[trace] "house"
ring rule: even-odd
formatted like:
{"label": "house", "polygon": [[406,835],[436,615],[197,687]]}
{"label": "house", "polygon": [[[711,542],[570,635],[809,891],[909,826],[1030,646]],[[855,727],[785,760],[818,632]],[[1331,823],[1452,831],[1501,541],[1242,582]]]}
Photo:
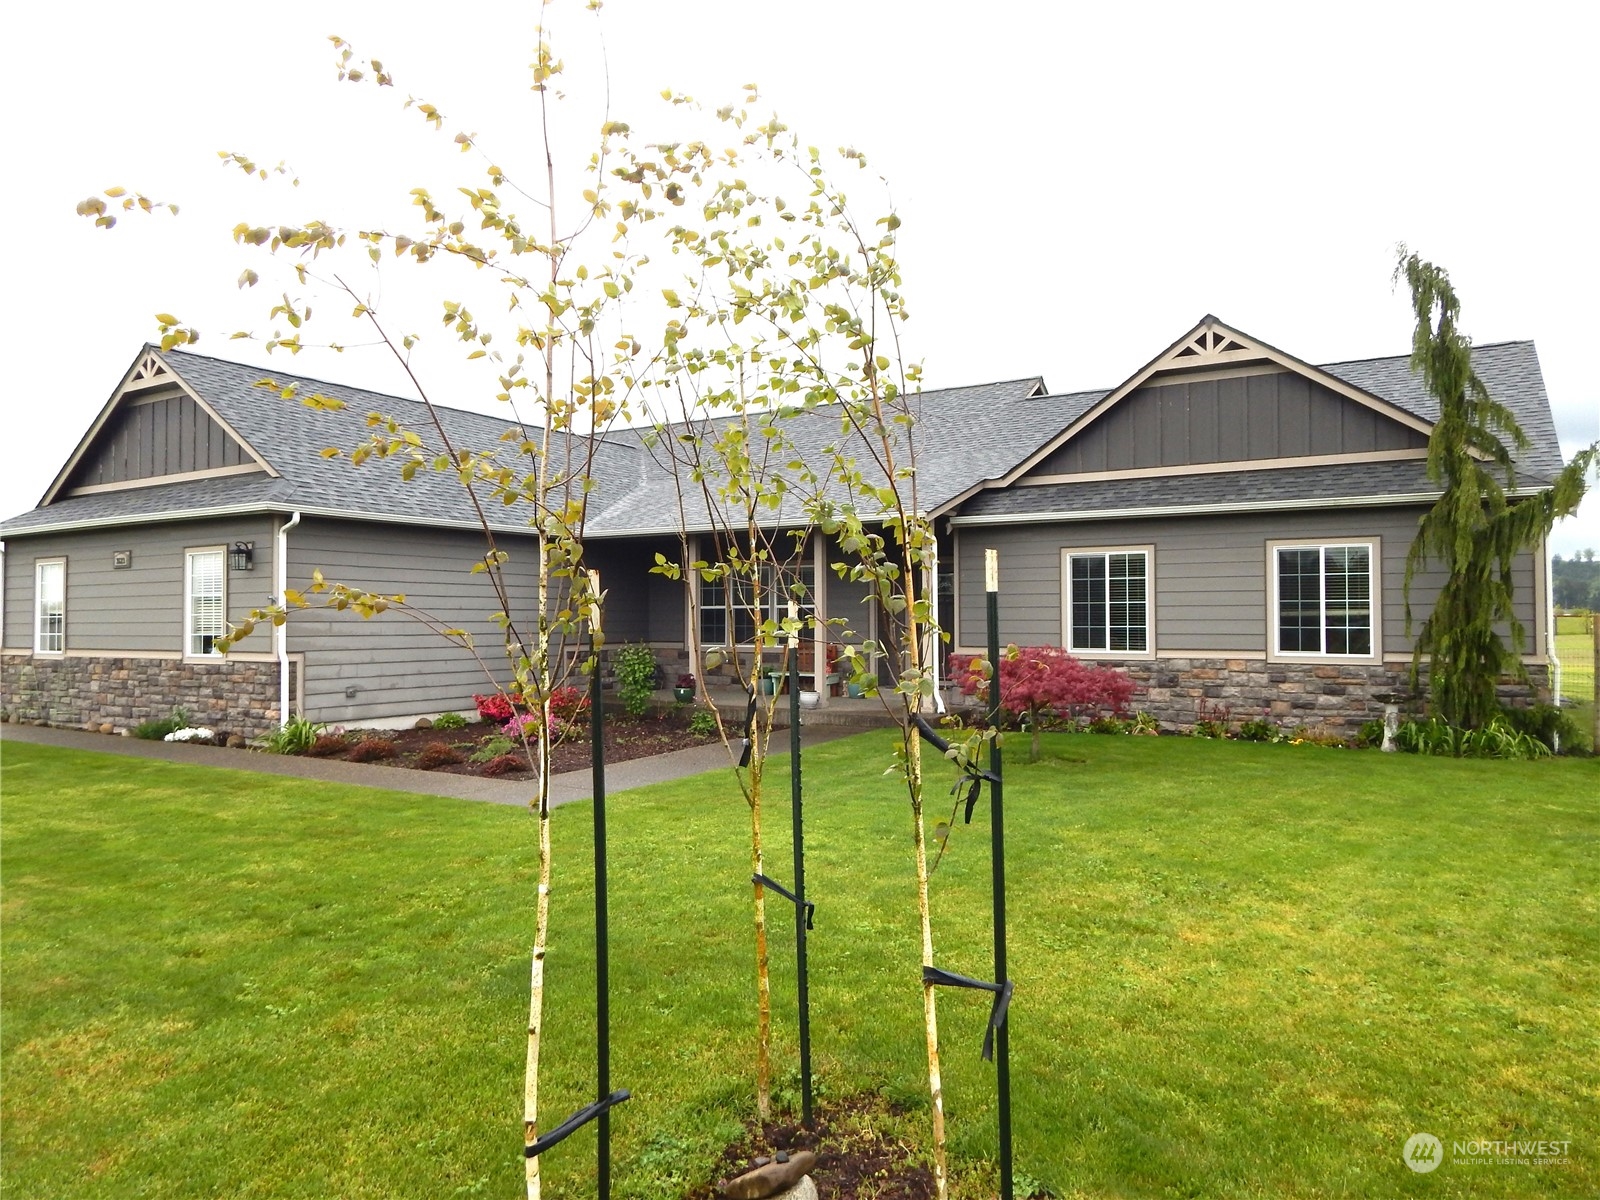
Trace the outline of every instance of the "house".
{"label": "house", "polygon": [[[1139,683],[1135,704],[1180,727],[1217,708],[1315,726],[1350,727],[1377,712],[1373,696],[1404,688],[1411,655],[1402,594],[1404,562],[1420,516],[1438,493],[1425,474],[1426,441],[1437,409],[1403,356],[1313,366],[1208,316],[1115,388],[1056,395],[1038,377],[922,393],[916,434],[919,500],[939,527],[938,606],[956,652],[984,646],[983,550],[999,551],[1003,640],[1052,645],[1129,670]],[[328,578],[390,594],[474,634],[490,670],[501,673],[495,599],[472,566],[484,553],[476,517],[454,475],[423,471],[406,483],[388,465],[322,457],[323,447],[359,443],[373,411],[421,429],[425,412],[413,401],[271,372],[204,356],[144,347],[37,507],[6,522],[1,705],[17,719],[124,727],[181,705],[214,726],[254,733],[275,725],[286,708],[326,722],[396,725],[470,704],[486,684],[482,664],[419,623],[390,612],[368,621],[320,609],[298,612],[282,630],[258,630],[223,657],[213,647],[228,625],[321,570]],[[694,581],[700,604],[650,566],[682,557],[677,490],[642,434],[623,429],[596,446],[585,556],[602,573],[608,643],[649,642],[670,671],[690,668],[692,619],[702,647],[738,644],[758,616],[714,582]],[[1514,412],[1532,444],[1518,459],[1517,488],[1537,489],[1562,466],[1534,344],[1511,342],[1475,348],[1474,365],[1494,396]],[[834,575],[837,547],[812,534],[795,572],[819,612],[866,639],[881,622],[863,586]],[[1548,620],[1544,547],[1517,560],[1515,590],[1534,687],[1544,687]],[[533,542],[515,508],[494,516],[516,610],[533,606]],[[463,446],[493,447],[509,427],[499,418],[444,409],[445,426]],[[838,421],[820,409],[793,423],[802,458],[838,436]],[[344,402],[338,410],[312,411],[279,393],[290,385]],[[1437,572],[1416,578],[1411,601],[1425,615],[1441,582]],[[710,530],[704,509],[686,512],[692,542]]]}

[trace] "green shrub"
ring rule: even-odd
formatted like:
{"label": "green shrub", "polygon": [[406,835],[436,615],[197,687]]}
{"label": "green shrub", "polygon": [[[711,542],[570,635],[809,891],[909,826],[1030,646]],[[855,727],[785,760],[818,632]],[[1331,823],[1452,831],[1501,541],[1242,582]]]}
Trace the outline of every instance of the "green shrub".
{"label": "green shrub", "polygon": [[1353,740],[1356,746],[1362,748],[1372,748],[1381,747],[1384,735],[1384,723],[1382,718],[1374,718],[1363,723],[1359,728]]}
{"label": "green shrub", "polygon": [[169,734],[189,725],[190,715],[187,709],[181,707],[173,709],[170,717],[145,721],[134,728],[133,736],[146,740],[162,740]]}
{"label": "green shrub", "polygon": [[1089,733],[1109,735],[1127,734],[1133,730],[1134,724],[1133,719],[1126,720],[1113,716],[1104,716],[1091,719],[1084,728]]}
{"label": "green shrub", "polygon": [[1235,736],[1239,740],[1247,742],[1268,743],[1283,740],[1277,727],[1264,713],[1262,716],[1242,721]]}
{"label": "green shrub", "polygon": [[261,747],[270,753],[281,754],[304,754],[314,746],[326,727],[322,724],[313,722],[302,715],[293,715],[285,725],[262,738]]}
{"label": "green shrub", "polygon": [[1564,752],[1577,751],[1581,753],[1590,749],[1590,738],[1573,717],[1569,709],[1546,704],[1540,704],[1525,708],[1504,709],[1501,714],[1510,726],[1519,732],[1536,738],[1551,750]]}
{"label": "green shrub", "polygon": [[433,728],[443,730],[453,730],[465,728],[469,721],[461,714],[453,711],[440,714],[433,722]]}
{"label": "green shrub", "polygon": [[707,709],[698,709],[689,716],[688,727],[688,733],[698,737],[708,737],[718,735],[718,726],[716,716]]}
{"label": "green shrub", "polygon": [[515,748],[515,744],[510,737],[501,734],[497,734],[486,739],[480,748],[469,756],[469,761],[476,763],[488,763],[495,759],[510,754]]}
{"label": "green shrub", "polygon": [[1534,759],[1549,756],[1551,749],[1537,737],[1520,731],[1501,712],[1480,729],[1463,729],[1451,725],[1439,717],[1403,721],[1396,734],[1396,746],[1404,752],[1438,756],[1514,759]]}
{"label": "green shrub", "polygon": [[626,713],[635,717],[642,716],[646,710],[655,687],[657,667],[653,650],[647,645],[634,644],[621,646],[615,654],[614,667],[619,697]]}

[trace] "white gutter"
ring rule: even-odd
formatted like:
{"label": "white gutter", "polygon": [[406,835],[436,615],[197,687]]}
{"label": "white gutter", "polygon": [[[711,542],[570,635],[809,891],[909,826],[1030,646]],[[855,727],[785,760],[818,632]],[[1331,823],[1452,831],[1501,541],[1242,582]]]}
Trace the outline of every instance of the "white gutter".
{"label": "white gutter", "polygon": [[1562,667],[1557,650],[1556,627],[1556,609],[1553,587],[1553,565],[1548,549],[1548,543],[1546,539],[1543,543],[1547,608],[1546,617],[1546,650],[1550,669],[1551,703],[1558,708],[1562,703]]}
{"label": "white gutter", "polygon": [[[1222,514],[1430,504],[1438,500],[1440,492],[1263,501],[1239,501],[1210,504],[1180,504],[1114,509],[1083,508],[1040,512],[960,515],[949,518],[952,527],[1032,524],[1133,518]],[[1539,494],[1540,489],[1526,488],[1506,492],[1507,498],[1521,498]]]}
{"label": "white gutter", "polygon": [[[289,685],[290,665],[287,644],[287,621],[274,627],[274,646],[279,668],[279,702],[280,728],[286,726],[289,719],[290,689]],[[301,512],[296,510],[288,522],[280,525],[277,531],[274,558],[274,573],[275,603],[286,605],[288,532],[301,521]]]}

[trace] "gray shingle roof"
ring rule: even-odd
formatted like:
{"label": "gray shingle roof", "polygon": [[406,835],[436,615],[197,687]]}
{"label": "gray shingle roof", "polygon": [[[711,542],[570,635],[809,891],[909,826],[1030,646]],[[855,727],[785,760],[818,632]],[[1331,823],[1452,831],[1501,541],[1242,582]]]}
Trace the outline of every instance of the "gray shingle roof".
{"label": "gray shingle roof", "polygon": [[1229,507],[1239,509],[1305,502],[1354,499],[1368,502],[1438,495],[1438,488],[1428,480],[1422,459],[1261,470],[1245,470],[1014,487],[982,491],[962,508],[962,517],[990,518],[1051,516],[1066,519],[1187,508]]}
{"label": "gray shingle roof", "polygon": [[[430,524],[476,526],[472,506],[454,474],[423,470],[406,483],[394,463],[375,460],[355,469],[346,457],[322,458],[324,446],[349,448],[366,438],[368,412],[388,414],[437,444],[421,402],[180,351],[162,354],[171,369],[223,416],[283,478],[243,475],[125,489],[63,499],[0,524],[0,536],[70,525],[120,522],[239,509],[285,512],[297,509]],[[1029,378],[925,392],[915,399],[918,501],[926,511],[942,510],[1012,471],[1106,395],[1106,390],[1044,395],[1041,379]],[[1097,508],[1159,507],[1174,503],[1268,503],[1345,495],[1414,495],[1428,490],[1418,462],[1402,462],[1272,471],[1247,471],[978,491],[960,511],[985,516]],[[675,530],[680,519],[676,486],[647,430],[616,430],[596,449],[588,526],[591,537],[619,536]],[[1536,483],[1560,470],[1560,453],[1534,347],[1525,340],[1475,348],[1474,363],[1495,397],[1511,409],[1533,443],[1520,462],[1519,483]],[[1329,364],[1321,368],[1428,421],[1438,413],[1404,356]],[[828,447],[840,443],[839,409],[821,407],[784,425],[794,449],[786,455],[825,473]],[[447,432],[458,446],[481,449],[497,445],[511,423],[498,417],[447,408],[438,410]],[[316,411],[257,385],[266,378],[345,401],[341,411]],[[501,529],[525,528],[524,509],[495,507],[490,519]],[[709,528],[704,501],[691,495],[685,508],[690,528]],[[772,515],[778,522],[799,515],[794,504]],[[872,477],[865,453],[857,459]]]}
{"label": "gray shingle roof", "polygon": [[[1514,341],[1473,347],[1472,364],[1492,396],[1510,409],[1531,444],[1517,458],[1519,476],[1529,474],[1528,483],[1550,480],[1563,466],[1553,418],[1533,341]],[[1323,365],[1320,369],[1403,408],[1430,423],[1438,419],[1438,402],[1426,391],[1420,376],[1412,372],[1407,355]]]}

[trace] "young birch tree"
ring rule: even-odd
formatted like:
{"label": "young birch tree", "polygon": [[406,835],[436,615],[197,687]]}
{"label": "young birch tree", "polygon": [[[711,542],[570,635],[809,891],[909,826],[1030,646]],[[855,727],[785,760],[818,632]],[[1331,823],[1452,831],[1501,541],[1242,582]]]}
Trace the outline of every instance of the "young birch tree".
{"label": "young birch tree", "polygon": [[[414,429],[391,413],[371,412],[356,443],[323,451],[325,457],[347,456],[353,467],[385,459],[408,481],[424,471],[454,477],[465,492],[486,546],[472,570],[485,576],[497,609],[492,615],[502,634],[505,669],[493,672],[468,632],[411,606],[403,595],[382,595],[315,575],[308,588],[290,591],[231,631],[224,648],[249,635],[259,623],[282,625],[296,608],[328,607],[372,617],[388,610],[409,615],[473,653],[495,687],[509,676],[509,695],[544,719],[523,725],[523,745],[537,776],[530,805],[537,819],[537,867],[524,1096],[524,1137],[529,1146],[540,1136],[539,1085],[553,862],[550,823],[550,753],[564,730],[551,716],[551,698],[580,669],[595,670],[576,640],[585,627],[598,628],[601,600],[584,569],[583,534],[594,462],[608,427],[627,414],[639,373],[640,343],[614,327],[616,306],[631,292],[643,259],[627,250],[627,234],[648,214],[611,206],[607,162],[630,132],[625,124],[607,119],[575,189],[558,172],[551,133],[553,90],[563,66],[550,47],[541,15],[532,72],[537,163],[524,181],[488,160],[486,182],[457,189],[464,201],[443,201],[421,186],[410,192],[419,223],[403,230],[382,226],[342,228],[323,221],[235,227],[235,241],[290,258],[298,286],[333,292],[399,364],[425,407],[426,421]],[[504,295],[505,316],[483,318],[463,299],[440,299],[441,322],[472,360],[491,369],[494,392],[511,421],[498,446],[463,446],[410,360],[419,335],[392,331],[372,297],[378,286],[340,262],[355,251],[358,270],[377,271],[388,255],[414,267],[465,267],[471,277],[492,279]],[[513,557],[496,512],[519,513],[534,542],[535,595],[519,604],[508,569]],[[290,327],[267,338],[266,349],[296,355],[310,348],[311,302],[285,294],[268,315]],[[394,78],[379,60],[357,60],[352,46],[335,36],[339,79],[389,88]],[[279,388],[285,399],[325,413],[343,410],[344,402],[327,395],[303,395],[291,385]],[[163,314],[162,345],[169,349],[195,340],[195,332]],[[580,262],[578,249],[589,232],[606,234],[606,247],[598,261]],[[404,102],[438,132],[447,119],[434,105],[412,97]],[[536,1200],[542,1192],[540,1158],[525,1158],[527,1196]],[[96,198],[79,205],[79,212],[109,229],[106,203]],[[271,177],[243,153],[221,155],[251,176]],[[150,211],[154,203],[110,188],[107,198]],[[462,129],[452,136],[464,153],[480,153],[476,136]],[[260,281],[252,269],[238,281],[242,288]],[[518,216],[519,204],[537,210],[531,222]],[[471,281],[453,276],[452,286],[470,290]],[[570,209],[564,196],[582,195]]]}
{"label": "young birch tree", "polygon": [[[934,965],[921,743],[913,720],[934,695],[933,657],[939,636],[930,599],[936,535],[917,497],[916,446],[918,367],[904,360],[899,333],[907,315],[895,249],[899,219],[892,213],[863,225],[833,183],[824,154],[801,144],[777,118],[753,125],[746,111],[729,107],[717,114],[741,135],[738,148],[716,152],[700,143],[656,148],[657,156],[634,158],[629,177],[643,186],[699,196],[704,224],[686,219],[671,229],[675,251],[691,260],[692,305],[672,293],[666,299],[689,307],[689,321],[668,326],[679,357],[696,330],[708,333],[711,356],[727,344],[728,329],[750,324],[740,343],[739,361],[764,363],[768,407],[794,421],[831,422],[831,435],[816,445],[813,459],[785,478],[791,495],[771,499],[767,524],[778,525],[784,499],[804,504],[818,533],[837,540],[845,556],[830,567],[839,576],[865,584],[890,625],[889,635],[853,648],[849,662],[854,680],[877,692],[876,658],[885,660],[892,683],[882,690],[899,730],[896,761],[912,814],[914,869],[922,964]],[[923,984],[923,1009],[933,1132],[933,1167],[940,1198],[948,1192],[935,989]],[[865,156],[846,148],[838,161],[865,169]],[[797,183],[800,197],[792,204],[782,192]]]}
{"label": "young birch tree", "polygon": [[[752,875],[765,875],[763,808],[769,751],[779,702],[775,676],[785,652],[805,631],[799,611],[811,602],[803,577],[811,527],[782,503],[791,486],[784,470],[796,465],[781,424],[793,414],[770,407],[761,382],[762,364],[735,343],[704,354],[676,345],[663,360],[662,394],[671,395],[679,422],[659,422],[647,444],[656,461],[674,480],[681,534],[679,563],[660,562],[658,572],[685,581],[690,596],[688,641],[704,698],[714,716],[749,814]],[[771,1118],[771,1003],[765,888],[759,881],[752,885],[756,980],[756,1107],[759,1120]],[[733,725],[711,699],[706,673],[727,664],[749,700]],[[715,314],[690,301],[688,316],[725,335]],[[703,631],[709,623],[721,626],[715,648],[704,645]],[[706,605],[704,590],[721,597]]]}

